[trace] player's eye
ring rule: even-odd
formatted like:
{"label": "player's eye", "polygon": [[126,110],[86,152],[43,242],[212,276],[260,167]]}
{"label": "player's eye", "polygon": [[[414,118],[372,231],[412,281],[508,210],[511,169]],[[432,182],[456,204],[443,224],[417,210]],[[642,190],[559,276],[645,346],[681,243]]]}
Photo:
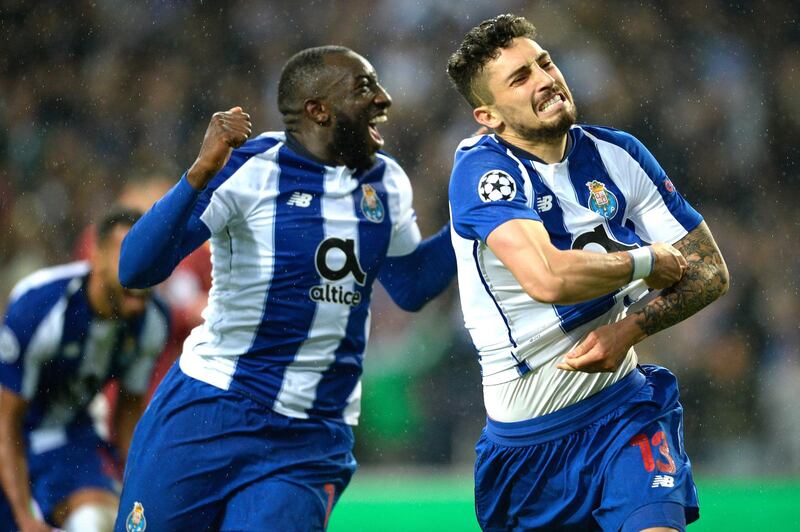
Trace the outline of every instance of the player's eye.
{"label": "player's eye", "polygon": [[522,83],[524,83],[524,81],[528,79],[528,74],[526,73],[515,77],[512,82],[512,85],[518,85]]}

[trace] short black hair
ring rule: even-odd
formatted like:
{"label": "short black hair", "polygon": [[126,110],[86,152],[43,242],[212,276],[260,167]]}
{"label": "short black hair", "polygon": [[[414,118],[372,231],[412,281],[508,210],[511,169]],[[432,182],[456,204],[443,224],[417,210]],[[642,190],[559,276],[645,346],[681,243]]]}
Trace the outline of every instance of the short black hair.
{"label": "short black hair", "polygon": [[283,67],[278,86],[278,109],[282,115],[299,112],[302,104],[305,99],[316,96],[317,83],[326,73],[325,57],[332,54],[344,54],[353,52],[349,48],[335,45],[327,45],[302,50],[291,57]]}
{"label": "short black hair", "polygon": [[502,48],[508,47],[514,38],[523,37],[534,39],[536,35],[536,29],[533,24],[523,17],[510,14],[504,14],[484,21],[479,25],[471,29],[466,35],[458,49],[449,59],[447,67],[447,72],[454,86],[473,108],[491,102],[491,95],[487,90],[476,83],[484,67],[489,61],[498,57]]}
{"label": "short black hair", "polygon": [[113,230],[118,226],[127,227],[132,227],[138,221],[142,214],[139,210],[122,206],[114,206],[102,218],[97,224],[97,240],[98,244],[104,243]]}

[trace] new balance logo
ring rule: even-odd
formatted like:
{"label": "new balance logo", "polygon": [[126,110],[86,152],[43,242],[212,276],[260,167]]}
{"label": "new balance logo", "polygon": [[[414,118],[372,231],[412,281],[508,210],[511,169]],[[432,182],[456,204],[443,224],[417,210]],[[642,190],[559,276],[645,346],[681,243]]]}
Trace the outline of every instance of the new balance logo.
{"label": "new balance logo", "polygon": [[552,195],[547,195],[537,198],[536,205],[537,211],[542,212],[550,211],[552,207],[553,197]]}
{"label": "new balance logo", "polygon": [[286,204],[289,206],[295,206],[305,208],[309,206],[313,197],[311,194],[300,192],[294,192],[289,199]]}
{"label": "new balance logo", "polygon": [[656,475],[653,480],[652,485],[651,483],[651,488],[662,487],[670,488],[674,487],[674,477],[667,475]]}

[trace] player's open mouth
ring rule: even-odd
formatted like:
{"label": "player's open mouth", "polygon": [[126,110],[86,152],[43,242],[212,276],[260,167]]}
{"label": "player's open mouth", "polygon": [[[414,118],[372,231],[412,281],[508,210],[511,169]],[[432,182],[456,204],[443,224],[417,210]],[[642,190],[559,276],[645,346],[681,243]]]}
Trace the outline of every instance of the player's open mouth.
{"label": "player's open mouth", "polygon": [[372,118],[368,123],[368,128],[372,139],[379,147],[384,145],[384,141],[380,133],[377,128],[377,124],[385,122],[388,120],[388,116],[384,113],[381,113]]}
{"label": "player's open mouth", "polygon": [[557,93],[547,100],[543,102],[538,106],[538,110],[540,113],[544,113],[552,109],[559,104],[566,102],[566,97],[561,93]]}

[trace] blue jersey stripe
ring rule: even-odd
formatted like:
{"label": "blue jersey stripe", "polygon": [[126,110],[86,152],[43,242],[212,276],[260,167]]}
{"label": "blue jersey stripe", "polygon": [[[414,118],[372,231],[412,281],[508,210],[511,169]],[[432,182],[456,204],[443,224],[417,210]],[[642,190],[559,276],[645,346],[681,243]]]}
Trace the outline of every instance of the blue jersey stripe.
{"label": "blue jersey stripe", "polygon": [[[239,356],[230,388],[241,388],[250,394],[256,389],[260,392],[254,399],[263,401],[265,397],[274,402],[281,388],[284,373],[308,335],[318,305],[307,296],[309,288],[319,283],[319,276],[313,265],[317,245],[325,238],[321,208],[321,199],[324,192],[324,166],[305,160],[283,145],[277,156],[280,173],[278,177],[278,195],[275,202],[275,217],[273,225],[274,253],[273,275],[265,297],[264,309],[260,325],[245,356]],[[298,209],[291,205],[289,200],[296,191],[312,195],[309,206]]]}
{"label": "blue jersey stripe", "polygon": [[656,187],[662,199],[669,210],[686,231],[691,231],[702,221],[702,217],[695,209],[690,206],[678,192],[670,189],[673,185],[667,177],[666,173],[654,157],[640,141],[631,135],[611,128],[596,126],[582,126],[586,131],[602,140],[613,144],[623,149],[633,157]]}
{"label": "blue jersey stripe", "polygon": [[[532,163],[530,159],[522,159],[523,163],[528,171],[534,191],[533,209],[536,210],[544,225],[554,246],[561,250],[566,250],[571,248],[572,242],[572,238],[564,223],[564,213],[556,194],[548,187]],[[549,201],[542,204],[550,207],[546,210],[539,210],[538,203],[540,200],[545,201],[549,195]]]}
{"label": "blue jersey stripe", "polygon": [[561,320],[561,327],[564,332],[568,332],[604,314],[614,306],[615,302],[615,298],[614,294],[609,294],[583,303],[571,305],[552,305]]}
{"label": "blue jersey stripe", "polygon": [[[363,271],[368,272],[366,281],[362,287],[356,283],[353,288],[361,294],[360,304],[352,309],[348,318],[345,334],[336,350],[334,363],[325,371],[317,390],[317,395],[309,414],[340,417],[347,403],[348,398],[357,384],[362,372],[362,361],[367,339],[365,325],[368,316],[373,284],[376,278],[389,246],[393,221],[390,214],[389,200],[383,180],[386,169],[386,162],[380,159],[378,164],[362,176],[357,176],[361,185],[353,194],[355,216],[358,221],[358,261]],[[364,185],[371,187],[377,195],[384,214],[380,222],[371,221],[366,215],[365,208],[369,210],[369,205],[365,205]],[[379,219],[373,214],[373,220]]]}
{"label": "blue jersey stripe", "polygon": [[[598,213],[607,220],[607,225],[616,239],[617,235],[612,227],[621,225],[627,205],[626,199],[616,184],[611,178],[594,143],[583,140],[583,132],[577,131],[576,138],[578,139],[569,159],[569,173],[571,184],[575,190],[578,203]],[[604,194],[612,208],[605,213],[591,206],[590,201],[593,198],[588,184],[597,181],[606,187]]]}

